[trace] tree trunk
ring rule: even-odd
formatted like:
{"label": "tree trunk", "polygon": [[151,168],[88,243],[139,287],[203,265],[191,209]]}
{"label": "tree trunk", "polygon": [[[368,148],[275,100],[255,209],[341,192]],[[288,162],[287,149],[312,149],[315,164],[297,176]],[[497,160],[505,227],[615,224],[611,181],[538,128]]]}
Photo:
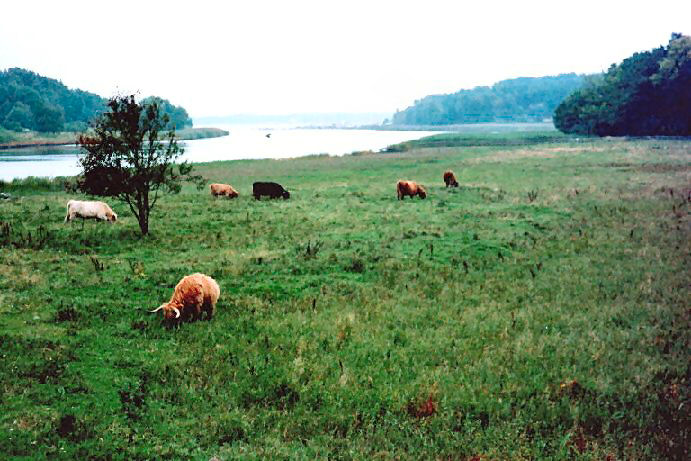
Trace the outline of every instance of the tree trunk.
{"label": "tree trunk", "polygon": [[140,210],[139,221],[139,225],[142,235],[148,235],[149,229],[148,214],[148,210],[142,210],[144,209]]}
{"label": "tree trunk", "polygon": [[149,229],[149,202],[148,191],[141,193],[140,198],[137,202],[138,202],[139,215],[138,217],[139,225],[142,235],[148,235]]}

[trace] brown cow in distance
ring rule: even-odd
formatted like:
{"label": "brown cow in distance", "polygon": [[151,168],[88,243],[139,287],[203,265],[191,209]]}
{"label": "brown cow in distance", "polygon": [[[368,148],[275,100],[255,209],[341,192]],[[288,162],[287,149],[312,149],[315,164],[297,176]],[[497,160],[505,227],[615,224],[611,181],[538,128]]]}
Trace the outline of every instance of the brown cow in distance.
{"label": "brown cow in distance", "polygon": [[450,187],[456,187],[460,186],[456,179],[455,174],[450,170],[446,170],[443,175],[443,179],[445,183],[447,188]]}
{"label": "brown cow in distance", "polygon": [[229,198],[234,198],[238,197],[238,193],[231,185],[227,184],[215,184],[210,184],[211,195],[215,197],[220,196],[226,196]]}
{"label": "brown cow in distance", "polygon": [[413,181],[399,180],[397,184],[397,195],[399,200],[403,200],[404,196],[410,196],[412,199],[415,195],[419,195],[421,199],[425,199],[427,195],[426,191],[422,185],[420,185]]}

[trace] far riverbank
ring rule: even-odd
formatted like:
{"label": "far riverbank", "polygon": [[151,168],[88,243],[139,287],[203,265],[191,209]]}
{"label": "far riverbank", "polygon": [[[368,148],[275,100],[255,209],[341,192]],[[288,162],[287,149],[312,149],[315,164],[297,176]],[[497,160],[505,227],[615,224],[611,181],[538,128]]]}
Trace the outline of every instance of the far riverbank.
{"label": "far riverbank", "polygon": [[[76,144],[79,133],[75,132],[41,133],[33,131],[18,133],[3,130],[0,134],[0,150],[34,147],[63,146],[74,145]],[[217,128],[186,128],[175,131],[179,140],[191,140],[213,138],[227,136],[230,132]]]}

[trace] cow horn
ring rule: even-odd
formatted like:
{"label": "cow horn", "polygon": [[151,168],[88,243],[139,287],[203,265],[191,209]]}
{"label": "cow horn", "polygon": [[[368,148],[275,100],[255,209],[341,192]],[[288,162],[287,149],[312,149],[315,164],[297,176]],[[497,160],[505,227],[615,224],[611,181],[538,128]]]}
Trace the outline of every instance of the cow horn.
{"label": "cow horn", "polygon": [[175,308],[172,309],[176,312],[176,317],[175,317],[176,319],[180,317],[181,314],[180,313],[179,309]]}
{"label": "cow horn", "polygon": [[148,312],[153,313],[154,313],[162,309],[163,309],[164,305],[162,305],[157,308],[151,311]]}

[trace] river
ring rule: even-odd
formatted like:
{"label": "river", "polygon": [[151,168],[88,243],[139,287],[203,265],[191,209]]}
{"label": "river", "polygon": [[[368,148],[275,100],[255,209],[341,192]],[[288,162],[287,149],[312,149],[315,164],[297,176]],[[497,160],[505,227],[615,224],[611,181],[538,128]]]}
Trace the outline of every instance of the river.
{"label": "river", "polygon": [[[271,128],[262,128],[242,126],[221,126],[217,127],[230,131],[230,135],[217,138],[183,141],[185,152],[182,158],[194,162],[206,162],[224,160],[297,157],[316,154],[342,155],[363,150],[379,151],[390,145],[404,141],[416,139],[436,133],[431,131],[390,131],[339,129],[311,129],[275,127]],[[75,146],[53,146],[0,150],[0,180],[9,180],[31,176],[71,176],[79,173],[78,158],[79,149]]]}

